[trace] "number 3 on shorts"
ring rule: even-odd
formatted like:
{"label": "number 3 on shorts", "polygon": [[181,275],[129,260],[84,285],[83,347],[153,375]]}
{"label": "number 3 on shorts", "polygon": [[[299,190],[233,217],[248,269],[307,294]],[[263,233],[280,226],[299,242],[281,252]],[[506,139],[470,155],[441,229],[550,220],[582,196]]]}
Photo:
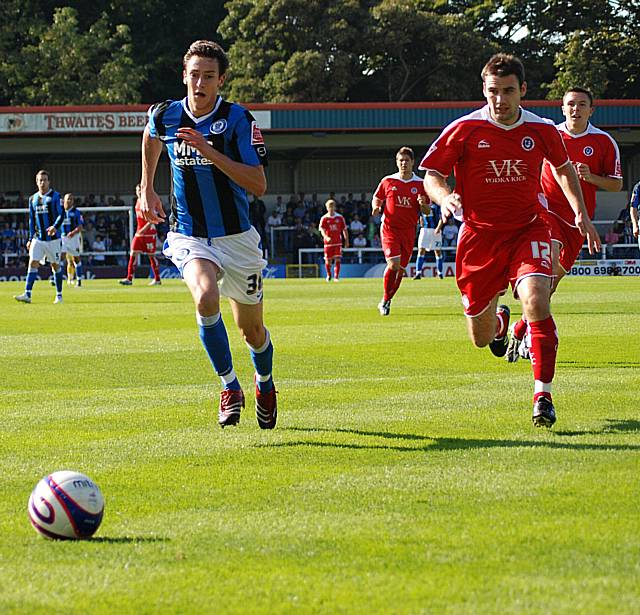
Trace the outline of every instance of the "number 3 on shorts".
{"label": "number 3 on shorts", "polygon": [[550,244],[546,242],[531,241],[531,245],[532,255],[534,259],[549,260],[550,254]]}
{"label": "number 3 on shorts", "polygon": [[246,295],[253,295],[262,290],[262,278],[261,274],[253,274],[247,277],[247,288]]}

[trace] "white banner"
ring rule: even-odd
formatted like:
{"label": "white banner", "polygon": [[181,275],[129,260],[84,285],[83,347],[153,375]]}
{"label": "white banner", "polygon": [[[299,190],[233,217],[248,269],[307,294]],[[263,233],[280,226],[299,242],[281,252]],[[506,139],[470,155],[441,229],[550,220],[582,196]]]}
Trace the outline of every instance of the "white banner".
{"label": "white banner", "polygon": [[[66,133],[141,133],[146,125],[147,121],[147,114],[145,110],[135,111],[84,111],[80,109],[74,110],[71,106],[69,111],[56,111],[13,113],[0,113],[0,134],[43,134]],[[271,111],[251,111],[260,128],[267,131],[271,126]]]}
{"label": "white banner", "polygon": [[609,276],[613,275],[628,276],[635,276],[640,275],[640,260],[636,259],[613,259],[609,260],[577,261],[568,273],[568,275],[579,276]]}

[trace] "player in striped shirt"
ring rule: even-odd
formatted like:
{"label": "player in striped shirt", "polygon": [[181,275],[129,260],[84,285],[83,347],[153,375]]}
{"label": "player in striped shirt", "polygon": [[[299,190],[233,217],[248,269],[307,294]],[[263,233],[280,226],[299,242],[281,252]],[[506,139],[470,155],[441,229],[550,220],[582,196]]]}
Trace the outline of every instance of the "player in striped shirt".
{"label": "player in striped shirt", "polygon": [[635,184],[632,190],[632,193],[630,201],[630,217],[632,225],[632,231],[634,236],[638,241],[638,246],[640,250],[640,241],[639,226],[640,218],[639,214],[640,200],[640,181]]}
{"label": "player in striped shirt", "polygon": [[64,217],[64,212],[61,202],[59,193],[50,187],[49,172],[43,169],[36,173],[36,183],[38,190],[29,199],[29,234],[30,240],[26,243],[29,251],[29,263],[24,294],[13,297],[18,301],[30,304],[33,286],[38,276],[38,267],[40,262],[48,261],[51,265],[55,281],[56,293],[54,303],[62,303],[62,273],[60,265],[61,246],[60,231]]}
{"label": "player in striped shirt", "polygon": [[234,370],[227,333],[220,312],[220,294],[229,299],[234,319],[248,346],[255,369],[256,416],[261,429],[272,429],[276,425],[277,403],[272,374],[273,344],[263,321],[262,271],[265,265],[259,233],[250,225],[247,192],[260,196],[267,190],[264,167],[267,163],[266,148],[261,132],[251,114],[241,106],[226,101],[217,93],[225,82],[228,60],[224,50],[216,43],[200,40],[191,44],[183,59],[183,81],[187,87],[187,95],[183,100],[159,103],[150,109],[148,125],[144,130],[142,152],[141,211],[148,222],[158,225],[165,217],[161,202],[152,185],[164,143],[169,154],[172,176],[170,229],[162,251],[178,268],[193,297],[201,341],[223,386],[218,413],[218,423],[223,427],[237,424],[246,400]]}
{"label": "player in striped shirt", "polygon": [[75,206],[74,194],[66,193],[63,200],[64,212],[64,219],[62,225],[62,254],[66,256],[67,278],[68,285],[75,281],[77,288],[82,286],[83,269],[80,255],[81,253],[81,232],[83,228],[84,221],[81,213]]}

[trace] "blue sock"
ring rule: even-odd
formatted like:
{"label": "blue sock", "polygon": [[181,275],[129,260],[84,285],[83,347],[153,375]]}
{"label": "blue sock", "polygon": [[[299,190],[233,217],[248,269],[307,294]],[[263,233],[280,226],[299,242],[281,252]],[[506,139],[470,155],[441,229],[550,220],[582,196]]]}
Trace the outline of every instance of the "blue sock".
{"label": "blue sock", "polygon": [[83,276],[83,268],[82,263],[78,263],[75,265],[76,273],[76,278],[77,280],[81,280]]}
{"label": "blue sock", "polygon": [[436,256],[436,265],[438,273],[441,274],[443,273],[443,266],[444,260],[442,256]]}
{"label": "blue sock", "polygon": [[417,257],[416,264],[416,274],[421,274],[425,259],[425,255],[420,255]]}
{"label": "blue sock", "polygon": [[272,345],[269,331],[265,327],[266,337],[265,341],[260,348],[254,348],[248,344],[250,351],[252,361],[256,371],[256,384],[261,392],[269,392],[273,387],[273,380],[271,376],[272,372],[273,356],[273,345]]}
{"label": "blue sock", "polygon": [[240,385],[234,373],[230,348],[226,329],[219,311],[216,315],[210,316],[202,316],[196,312],[196,317],[199,327],[199,335],[206,352],[216,372],[220,377],[223,385],[225,389],[240,389]]}
{"label": "blue sock", "polygon": [[31,295],[33,286],[38,276],[38,270],[29,268],[27,272],[27,275],[25,289],[25,294],[30,297]]}
{"label": "blue sock", "polygon": [[62,269],[59,269],[59,271],[55,272],[54,275],[56,290],[58,296],[62,296],[63,278],[63,274]]}

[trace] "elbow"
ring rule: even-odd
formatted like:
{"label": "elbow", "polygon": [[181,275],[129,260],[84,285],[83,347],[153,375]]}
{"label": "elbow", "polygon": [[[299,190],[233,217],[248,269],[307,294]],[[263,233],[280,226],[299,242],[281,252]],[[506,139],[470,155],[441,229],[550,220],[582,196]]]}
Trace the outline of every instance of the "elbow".
{"label": "elbow", "polygon": [[260,197],[264,195],[266,192],[267,185],[266,184],[266,180],[258,183],[251,191],[251,193],[255,195],[256,197]]}
{"label": "elbow", "polygon": [[622,189],[623,185],[623,181],[622,179],[618,179],[615,184],[611,187],[609,191],[614,192],[620,192]]}

